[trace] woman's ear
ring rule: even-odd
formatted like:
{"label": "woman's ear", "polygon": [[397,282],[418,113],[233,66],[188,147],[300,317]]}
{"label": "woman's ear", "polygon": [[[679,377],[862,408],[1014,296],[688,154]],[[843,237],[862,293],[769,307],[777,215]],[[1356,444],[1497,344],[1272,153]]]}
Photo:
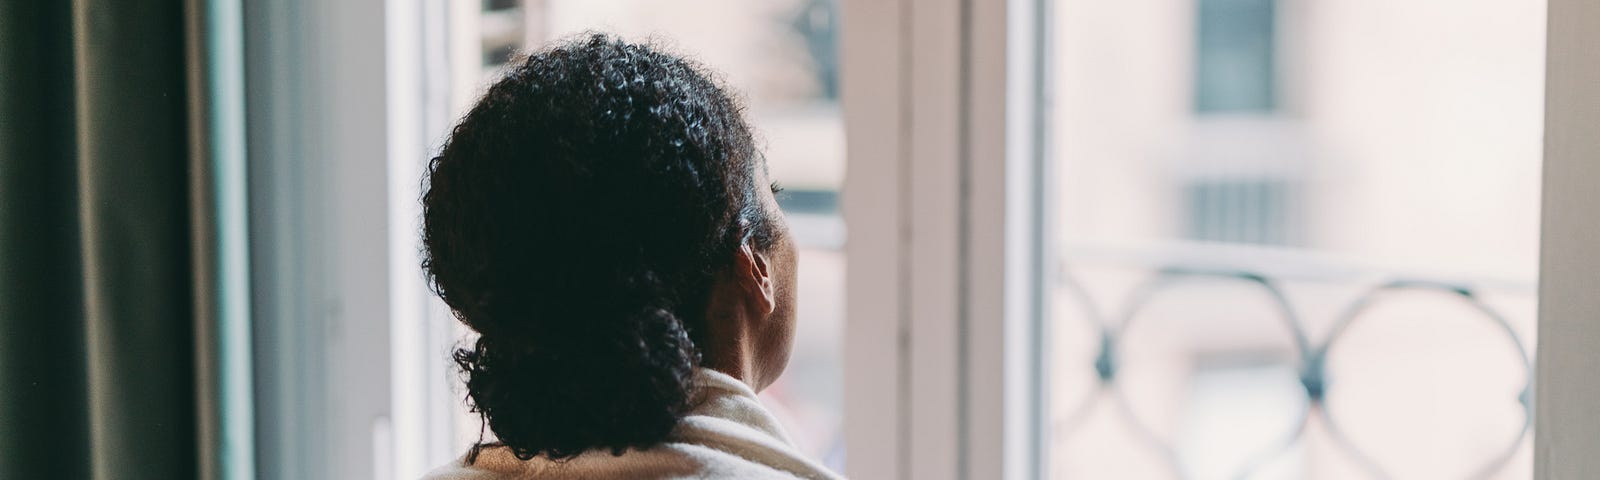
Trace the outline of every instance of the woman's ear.
{"label": "woman's ear", "polygon": [[747,243],[741,245],[736,260],[737,265],[738,281],[751,298],[753,307],[757,307],[763,316],[772,314],[776,307],[776,286],[772,276],[770,259],[765,254],[757,252]]}

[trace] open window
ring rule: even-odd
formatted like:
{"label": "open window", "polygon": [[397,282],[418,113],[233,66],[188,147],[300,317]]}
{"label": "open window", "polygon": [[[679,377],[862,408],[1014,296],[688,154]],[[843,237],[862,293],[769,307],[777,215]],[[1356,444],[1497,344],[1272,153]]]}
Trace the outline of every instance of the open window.
{"label": "open window", "polygon": [[788,375],[768,395],[808,453],[856,478],[1325,478],[1433,476],[1585,478],[1600,470],[1590,371],[1599,367],[1594,240],[1595,122],[1600,121],[1600,57],[1591,48],[1600,9],[1576,0],[1545,1],[1073,0],[702,0],[683,2],[526,0],[245,1],[258,471],[268,478],[411,478],[459,454],[478,434],[447,356],[465,334],[429,294],[416,267],[416,179],[457,115],[518,49],[588,28],[671,38],[744,92],[802,248],[800,341]]}

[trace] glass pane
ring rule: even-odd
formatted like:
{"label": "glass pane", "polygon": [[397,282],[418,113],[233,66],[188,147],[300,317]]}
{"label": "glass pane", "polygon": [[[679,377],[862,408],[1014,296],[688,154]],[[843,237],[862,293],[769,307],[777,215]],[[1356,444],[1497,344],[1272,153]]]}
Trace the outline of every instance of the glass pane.
{"label": "glass pane", "polygon": [[1060,258],[1052,294],[1049,463],[1054,478],[1532,478],[1529,386],[1535,322],[1542,117],[1544,3],[1503,0],[1124,0],[1053,1],[1051,138]]}
{"label": "glass pane", "polygon": [[1273,110],[1276,103],[1274,58],[1275,48],[1275,0],[1197,0],[1194,74],[1196,111],[1200,113],[1231,112],[1267,112]]}
{"label": "glass pane", "polygon": [[[837,7],[833,0],[702,0],[671,2],[633,0],[484,0],[474,23],[452,34],[474,36],[465,55],[485,61],[467,66],[455,77],[462,88],[454,96],[458,108],[465,109],[517,51],[588,31],[611,32],[633,41],[649,41],[693,58],[722,76],[723,83],[743,96],[749,119],[765,149],[772,178],[787,190],[778,197],[800,246],[798,332],[791,363],[781,380],[762,393],[767,406],[780,418],[801,450],[836,470],[842,470],[843,448],[839,425],[842,407],[841,335],[843,311],[844,226],[838,211],[838,194],[844,174],[843,128],[838,106]],[[460,449],[478,436],[478,421],[465,417],[457,419]]]}

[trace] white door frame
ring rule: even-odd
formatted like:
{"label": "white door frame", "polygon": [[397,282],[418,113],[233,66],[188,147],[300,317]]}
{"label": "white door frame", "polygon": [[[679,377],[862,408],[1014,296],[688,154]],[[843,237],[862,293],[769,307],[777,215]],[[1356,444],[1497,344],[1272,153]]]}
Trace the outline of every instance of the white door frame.
{"label": "white door frame", "polygon": [[1042,420],[1042,278],[1047,264],[1042,246],[1044,165],[1040,137],[1041,88],[1042,2],[1031,0],[846,1],[842,13],[843,102],[849,159],[843,211],[849,228],[845,393],[846,466],[850,477],[937,479],[1038,478],[1043,470],[1039,451]]}
{"label": "white door frame", "polygon": [[1600,370],[1600,214],[1600,188],[1600,133],[1600,50],[1594,47],[1600,44],[1600,4],[1589,0],[1549,0],[1548,15],[1545,139],[1536,385],[1535,478],[1543,480],[1600,478]]}

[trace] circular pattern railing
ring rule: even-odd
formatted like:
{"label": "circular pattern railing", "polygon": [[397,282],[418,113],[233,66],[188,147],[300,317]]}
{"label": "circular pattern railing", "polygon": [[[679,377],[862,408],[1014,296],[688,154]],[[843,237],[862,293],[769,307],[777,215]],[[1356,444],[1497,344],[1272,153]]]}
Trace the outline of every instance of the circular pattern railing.
{"label": "circular pattern railing", "polygon": [[1518,333],[1504,315],[1484,301],[1472,286],[1430,280],[1397,278],[1376,282],[1342,307],[1323,341],[1313,342],[1303,315],[1285,294],[1280,282],[1262,273],[1248,270],[1163,267],[1131,291],[1114,317],[1109,316],[1073,276],[1064,272],[1057,285],[1074,301],[1079,312],[1099,334],[1099,346],[1092,365],[1099,382],[1057,425],[1058,431],[1071,433],[1107,401],[1138,439],[1160,454],[1165,469],[1175,478],[1188,478],[1176,447],[1138,414],[1118,382],[1121,366],[1120,343],[1137,324],[1139,313],[1161,296],[1190,282],[1233,282],[1259,291],[1266,296],[1277,318],[1288,329],[1301,388],[1309,406],[1282,438],[1244,461],[1230,478],[1247,478],[1271,461],[1285,454],[1304,438],[1313,416],[1321,422],[1335,446],[1372,478],[1389,479],[1392,475],[1340,428],[1340,423],[1324,404],[1330,388],[1327,372],[1331,349],[1340,343],[1352,326],[1363,321],[1366,313],[1398,293],[1420,291],[1440,293],[1465,304],[1483,320],[1503,334],[1521,362],[1526,376],[1516,400],[1521,406],[1521,428],[1505,442],[1504,448],[1471,470],[1470,479],[1488,478],[1506,467],[1530,433],[1533,417],[1530,395],[1534,369],[1531,357]]}

